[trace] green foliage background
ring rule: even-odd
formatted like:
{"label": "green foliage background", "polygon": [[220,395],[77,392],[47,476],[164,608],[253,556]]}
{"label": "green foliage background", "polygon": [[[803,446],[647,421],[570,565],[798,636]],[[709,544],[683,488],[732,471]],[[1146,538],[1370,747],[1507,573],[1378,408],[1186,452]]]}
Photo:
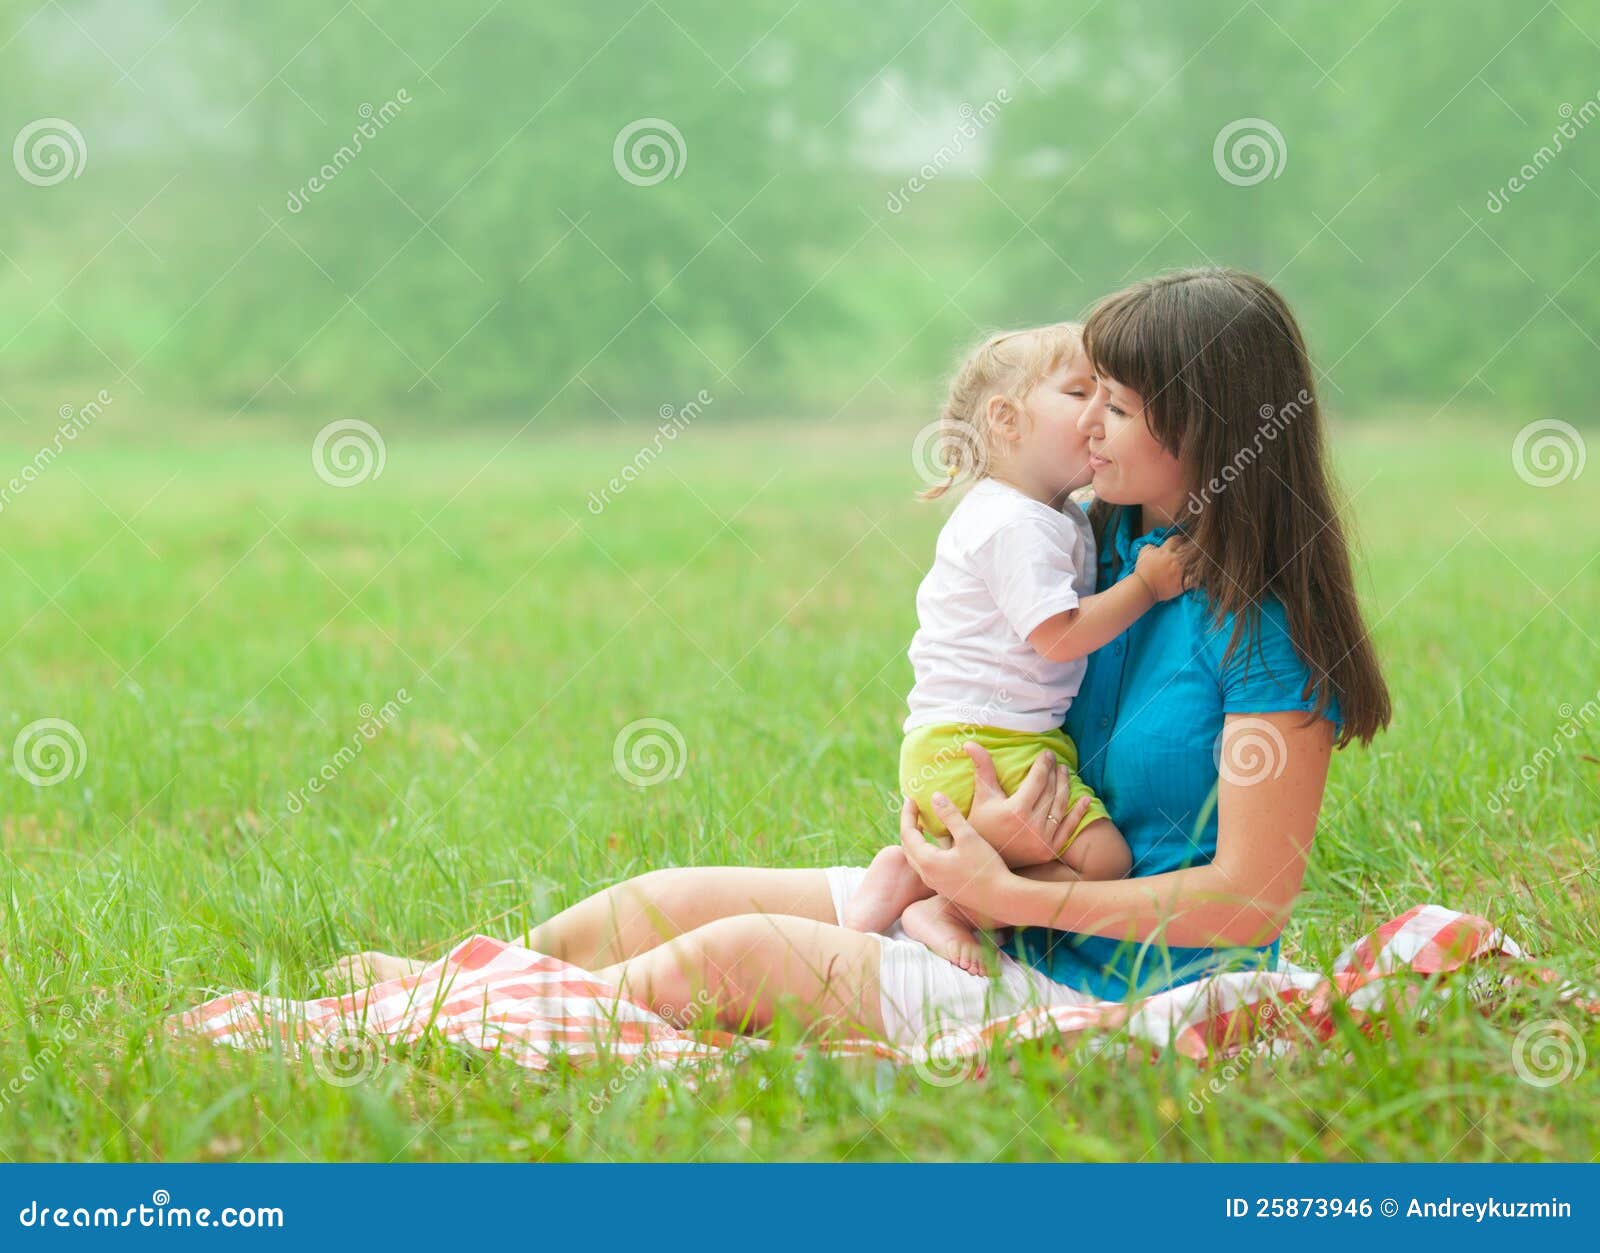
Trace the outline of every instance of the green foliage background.
{"label": "green foliage background", "polygon": [[[862,864],[890,835],[915,593],[940,523],[907,456],[954,356],[981,328],[1074,316],[1112,287],[1169,266],[1226,261],[1270,276],[1303,317],[1332,407],[1365,608],[1395,695],[1395,725],[1370,748],[1337,754],[1286,954],[1313,969],[1398,912],[1428,900],[1492,917],[1552,969],[1592,987],[1600,961],[1600,735],[1593,437],[1537,424],[1592,420],[1597,391],[1600,14],[1592,3],[1305,2],[677,0],[559,5],[496,0],[0,0],[0,468],[0,1095],[0,1159],[747,1160],[1589,1160],[1595,1156],[1600,1020],[1556,1004],[1554,987],[1481,1010],[1459,987],[1427,994],[1427,1033],[1339,1022],[1325,1054],[1255,1055],[1227,1081],[1175,1054],[1119,1066],[1116,1050],[1015,1050],[981,1082],[946,1086],[789,1050],[793,1038],[711,1082],[660,1081],[632,1064],[538,1077],[428,1044],[341,1088],[304,1064],[167,1036],[167,1017],[231,987],[316,995],[322,966],[366,946],[434,957],[473,931],[510,935],[621,877],[661,866]],[[683,772],[657,788],[634,787],[615,766],[620,731],[647,716],[682,732]],[[613,164],[618,134],[654,117],[683,137],[675,177],[638,187]],[[1248,118],[1274,127],[1273,175],[1240,187],[1214,163],[1218,134]],[[73,176],[28,179],[15,139],[56,118],[82,136]],[[372,423],[379,462],[341,491],[316,443],[342,418]],[[407,711],[303,809],[287,799],[349,748],[355,727],[404,690]],[[67,724],[84,747],[53,784],[23,772],[27,731]],[[1564,1081],[1535,1087],[1516,1059],[1529,1029],[1582,1045]],[[308,180],[401,92],[394,114],[320,192]],[[651,427],[693,401],[704,416],[669,441]],[[966,107],[993,120],[947,165]]]}
{"label": "green foliage background", "polygon": [[[708,388],[721,415],[920,411],[960,343],[987,325],[1071,316],[1120,282],[1168,266],[1219,260],[1275,277],[1304,317],[1334,405],[1499,408],[1579,419],[1593,410],[1600,301],[1592,226],[1600,183],[1600,136],[1581,121],[1600,88],[1600,17],[1590,6],[1400,3],[1014,3],[651,0],[575,6],[364,0],[0,4],[5,137],[39,117],[64,117],[83,133],[88,156],[80,177],[37,188],[0,166],[0,333],[7,389],[18,395],[68,379],[241,413],[264,408],[414,408],[444,421],[553,414],[647,418]],[[686,156],[675,177],[641,188],[618,177],[612,142],[631,121],[662,117],[683,135]],[[1212,146],[1222,127],[1254,116],[1284,136],[1276,176],[1243,188],[1218,177]],[[888,198],[954,135],[963,115],[1004,91],[1008,100],[956,162],[893,213]],[[403,89],[411,99],[332,182],[292,213],[288,199],[356,133],[362,104],[378,108]],[[1494,213],[1488,197],[1530,162],[1537,175]],[[1574,136],[1546,161],[1567,105]]]}

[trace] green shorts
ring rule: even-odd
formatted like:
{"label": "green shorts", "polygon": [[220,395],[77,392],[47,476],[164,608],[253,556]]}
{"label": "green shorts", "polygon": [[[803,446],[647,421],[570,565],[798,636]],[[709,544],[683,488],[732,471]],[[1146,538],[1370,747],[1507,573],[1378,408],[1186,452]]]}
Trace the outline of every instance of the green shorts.
{"label": "green shorts", "polygon": [[[948,831],[932,810],[931,801],[934,792],[943,792],[964,815],[969,812],[974,793],[975,775],[971,760],[961,748],[966,742],[977,742],[991,754],[999,782],[1008,794],[1017,790],[1041,751],[1053,751],[1072,773],[1069,807],[1086,795],[1094,795],[1077,773],[1078,757],[1074,742],[1059,729],[1043,732],[1019,732],[999,728],[940,724],[914,728],[903,739],[900,761],[901,791],[917,803],[925,835],[939,837]],[[1088,824],[1110,816],[1098,798],[1093,799],[1084,818],[1061,846],[1061,851],[1070,846]]]}

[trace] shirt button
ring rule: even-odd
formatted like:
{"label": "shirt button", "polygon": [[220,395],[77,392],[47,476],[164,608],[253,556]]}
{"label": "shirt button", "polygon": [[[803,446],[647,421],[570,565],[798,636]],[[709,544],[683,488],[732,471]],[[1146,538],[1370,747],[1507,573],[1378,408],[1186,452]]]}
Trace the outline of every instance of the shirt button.
{"label": "shirt button", "polygon": [[1125,650],[1125,642],[1119,639],[1114,645],[1114,654],[1120,656]]}
{"label": "shirt button", "polygon": [[1103,729],[1109,727],[1111,719],[1107,716],[1102,716],[1100,720],[1100,727]]}

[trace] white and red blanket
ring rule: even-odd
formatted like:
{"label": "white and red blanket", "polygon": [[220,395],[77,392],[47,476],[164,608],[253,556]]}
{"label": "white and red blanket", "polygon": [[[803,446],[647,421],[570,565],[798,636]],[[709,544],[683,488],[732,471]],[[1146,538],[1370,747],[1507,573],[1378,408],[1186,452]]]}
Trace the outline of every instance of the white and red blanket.
{"label": "white and red blanket", "polygon": [[[580,968],[505,941],[477,934],[419,972],[339,996],[301,1002],[239,991],[210,1000],[170,1020],[173,1031],[240,1048],[310,1048],[327,1078],[360,1077],[389,1046],[431,1037],[491,1053],[533,1070],[606,1058],[635,1067],[724,1061],[733,1049],[761,1043],[723,1032],[681,1031]],[[1222,973],[1126,1004],[1107,1002],[1034,1010],[974,1027],[955,1027],[912,1049],[866,1040],[831,1043],[829,1052],[866,1054],[964,1077],[982,1074],[982,1059],[1004,1043],[1032,1039],[1071,1041],[1082,1034],[1125,1028],[1132,1047],[1152,1053],[1170,1049],[1194,1059],[1219,1059],[1265,1044],[1282,1051],[1331,1039],[1337,1002],[1363,1027],[1418,1017],[1419,1000],[1430,987],[1488,1002],[1517,984],[1558,981],[1555,975],[1530,963],[1517,943],[1482,918],[1431,905],[1413,908],[1343,951],[1327,976],[1284,963],[1274,972]],[[1592,1012],[1600,1007],[1567,984],[1560,995]]]}

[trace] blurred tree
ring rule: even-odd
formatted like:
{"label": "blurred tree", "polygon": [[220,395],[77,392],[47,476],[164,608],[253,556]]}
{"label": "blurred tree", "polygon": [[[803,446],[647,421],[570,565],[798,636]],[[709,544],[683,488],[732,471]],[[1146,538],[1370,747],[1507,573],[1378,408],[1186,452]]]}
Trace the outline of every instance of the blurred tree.
{"label": "blurred tree", "polygon": [[[0,5],[0,61],[10,138],[40,119],[65,118],[83,135],[81,171],[49,186],[8,171],[0,206],[0,339],[8,387],[103,379],[242,412],[261,406],[412,406],[440,413],[648,418],[707,389],[719,413],[821,414],[925,406],[960,343],[986,326],[1075,315],[1106,290],[1158,268],[1211,260],[1247,266],[1278,281],[1303,315],[1335,403],[1353,409],[1404,402],[1592,411],[1600,303],[1588,226],[1600,195],[1600,23],[1584,10],[1420,6],[1361,0],[1344,4],[938,3],[763,0],[733,9],[704,0],[557,6],[355,0],[348,4],[66,0]],[[1219,169],[1217,136],[1250,118],[1228,153],[1269,165]]]}

